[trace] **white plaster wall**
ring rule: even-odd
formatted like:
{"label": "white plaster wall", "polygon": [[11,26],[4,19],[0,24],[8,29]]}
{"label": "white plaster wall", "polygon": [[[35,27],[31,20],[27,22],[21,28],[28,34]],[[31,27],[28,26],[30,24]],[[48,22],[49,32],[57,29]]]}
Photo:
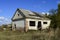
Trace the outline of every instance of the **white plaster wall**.
{"label": "white plaster wall", "polygon": [[[21,14],[17,11],[14,17],[12,18],[15,19],[23,18]],[[19,13],[19,17],[18,15]]]}
{"label": "white plaster wall", "polygon": [[[51,21],[49,20],[44,20],[32,19],[26,19],[27,22],[28,20],[28,25],[27,25],[29,30],[38,30],[37,25],[38,27],[38,21],[41,21],[42,30],[43,29],[49,28],[50,24]],[[16,24],[16,26],[19,30],[21,26],[23,29],[25,25],[24,23],[24,20],[19,20],[21,21],[16,21],[12,22],[12,26],[14,29],[14,24]],[[29,26],[29,21],[35,21],[35,26]],[[47,24],[43,24],[43,22],[47,22]]]}
{"label": "white plaster wall", "polygon": [[24,20],[19,20],[21,21],[16,21],[12,22],[12,28],[16,27],[14,25],[15,23],[16,25],[16,26],[17,29],[24,28]]}
{"label": "white plaster wall", "polygon": [[[51,20],[42,20],[42,29],[44,29],[49,28]],[[43,24],[43,22],[47,22],[47,24]]]}
{"label": "white plaster wall", "polygon": [[[28,20],[28,28],[31,30],[37,30],[37,23],[36,25],[37,22],[36,19],[26,19],[27,22]],[[35,23],[35,26],[29,26],[29,21],[36,21]]]}
{"label": "white plaster wall", "polygon": [[[37,25],[38,27],[38,21],[41,21],[41,25],[42,29],[44,29],[49,28],[50,24],[51,21],[49,20],[44,20],[32,19],[25,19],[28,21],[28,25],[29,29],[34,30],[38,30]],[[29,26],[29,21],[35,21],[35,26]],[[47,22],[47,24],[43,24],[43,22]]]}
{"label": "white plaster wall", "polygon": [[[38,24],[39,23],[37,22],[42,20],[34,19],[26,19],[28,22],[28,26],[30,30],[39,30],[37,28]],[[29,26],[29,21],[35,21],[35,26]]]}

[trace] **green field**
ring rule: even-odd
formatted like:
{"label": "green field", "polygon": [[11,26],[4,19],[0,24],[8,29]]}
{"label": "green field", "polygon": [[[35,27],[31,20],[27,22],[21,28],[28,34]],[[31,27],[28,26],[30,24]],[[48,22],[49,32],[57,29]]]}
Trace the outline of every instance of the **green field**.
{"label": "green field", "polygon": [[0,40],[57,40],[59,38],[55,37],[56,35],[55,36],[53,31],[48,31],[50,32],[46,31],[41,31],[37,30],[39,31],[30,31],[26,32],[14,31],[0,31]]}

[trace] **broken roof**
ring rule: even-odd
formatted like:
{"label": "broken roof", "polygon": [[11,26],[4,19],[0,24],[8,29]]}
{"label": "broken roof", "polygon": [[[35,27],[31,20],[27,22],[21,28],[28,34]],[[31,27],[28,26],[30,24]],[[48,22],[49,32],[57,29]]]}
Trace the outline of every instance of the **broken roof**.
{"label": "broken roof", "polygon": [[49,19],[45,17],[44,16],[43,14],[32,11],[23,9],[18,9],[20,8],[16,9],[24,16],[22,17],[30,18],[34,18],[45,19]]}

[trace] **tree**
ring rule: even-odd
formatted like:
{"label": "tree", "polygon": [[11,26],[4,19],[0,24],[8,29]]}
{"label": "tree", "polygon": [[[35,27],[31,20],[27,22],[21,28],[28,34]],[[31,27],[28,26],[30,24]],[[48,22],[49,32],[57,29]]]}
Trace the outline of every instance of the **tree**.
{"label": "tree", "polygon": [[60,29],[60,4],[58,4],[58,8],[56,20],[57,20],[57,27],[59,27]]}
{"label": "tree", "polygon": [[54,30],[54,40],[56,40],[56,35],[57,23],[58,19],[57,21],[57,16],[58,18],[57,11],[59,10],[55,9],[57,10],[52,9],[51,11],[50,9],[50,14],[49,18],[51,19],[51,26]]}
{"label": "tree", "polygon": [[54,30],[55,30],[57,26],[56,24],[57,20],[56,22],[56,16],[57,12],[56,11],[58,10],[52,9],[48,12],[50,12],[50,15],[47,17],[51,19],[51,23],[50,27],[54,28]]}

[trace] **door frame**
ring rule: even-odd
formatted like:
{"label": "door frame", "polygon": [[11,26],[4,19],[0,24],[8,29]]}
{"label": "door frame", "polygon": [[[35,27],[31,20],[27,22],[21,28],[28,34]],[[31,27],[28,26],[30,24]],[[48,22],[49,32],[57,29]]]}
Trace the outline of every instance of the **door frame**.
{"label": "door frame", "polygon": [[[41,21],[38,21],[38,23],[37,23],[37,29],[40,30],[42,29],[42,22]],[[39,25],[39,22],[40,22],[40,25]],[[39,27],[39,26],[41,26]]]}

